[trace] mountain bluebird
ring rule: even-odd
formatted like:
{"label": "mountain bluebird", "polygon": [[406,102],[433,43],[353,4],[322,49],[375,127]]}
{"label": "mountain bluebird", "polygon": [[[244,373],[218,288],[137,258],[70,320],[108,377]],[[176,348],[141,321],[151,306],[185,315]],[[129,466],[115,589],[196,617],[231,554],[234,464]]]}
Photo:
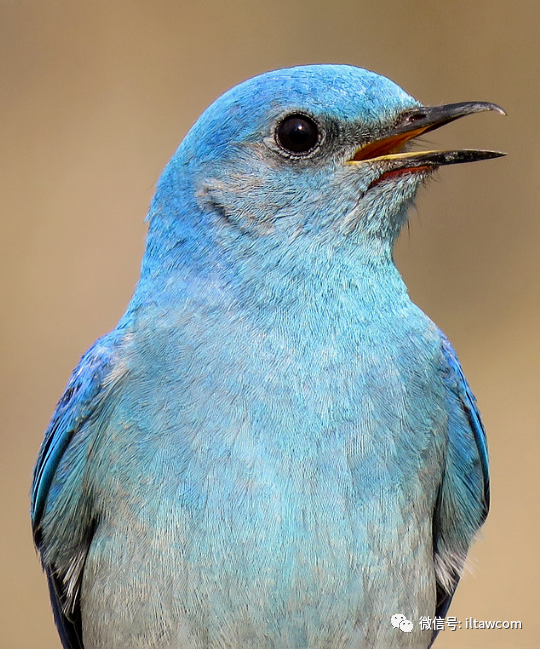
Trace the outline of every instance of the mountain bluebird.
{"label": "mountain bluebird", "polygon": [[141,275],[130,304],[115,330],[98,340],[81,359],[55,411],[35,466],[32,500],[33,530],[48,580],[56,624],[65,649],[350,649],[430,646],[435,633],[417,620],[445,615],[460,576],[469,545],[487,514],[489,493],[486,441],[475,402],[449,340],[411,301],[391,255],[418,188],[439,166],[501,156],[491,151],[410,151],[414,138],[462,116],[499,107],[481,101],[425,107],[384,77],[346,65],[316,65],[269,72],[231,89],[206,110],[187,135],[160,178],[148,217],[149,231]]}

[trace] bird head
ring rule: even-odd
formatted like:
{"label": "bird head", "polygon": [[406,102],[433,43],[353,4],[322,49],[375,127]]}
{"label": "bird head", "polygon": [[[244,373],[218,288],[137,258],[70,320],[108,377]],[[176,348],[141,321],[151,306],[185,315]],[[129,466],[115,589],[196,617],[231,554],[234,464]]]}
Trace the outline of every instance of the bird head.
{"label": "bird head", "polygon": [[161,178],[150,216],[157,229],[175,230],[175,239],[187,242],[182,254],[192,260],[203,250],[206,261],[216,253],[254,260],[273,257],[273,263],[282,258],[299,256],[300,248],[331,256],[337,251],[359,257],[379,255],[390,259],[392,248],[420,185],[440,166],[495,157],[502,153],[476,150],[442,151],[410,151],[415,138],[467,114],[484,111],[504,112],[497,105],[484,102],[469,102],[433,107],[423,106],[388,79],[369,71],[345,65],[311,65],[270,72],[253,78],[226,92],[204,112],[185,138]]}

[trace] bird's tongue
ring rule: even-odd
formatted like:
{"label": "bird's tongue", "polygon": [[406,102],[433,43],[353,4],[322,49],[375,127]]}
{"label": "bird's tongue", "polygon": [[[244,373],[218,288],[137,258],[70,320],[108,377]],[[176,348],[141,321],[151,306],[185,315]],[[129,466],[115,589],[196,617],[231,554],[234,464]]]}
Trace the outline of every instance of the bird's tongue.
{"label": "bird's tongue", "polygon": [[378,184],[383,181],[390,178],[400,176],[404,174],[425,171],[429,171],[434,168],[427,165],[423,165],[421,166],[408,167],[397,169],[391,170],[384,173],[372,182],[369,186],[370,189]]}

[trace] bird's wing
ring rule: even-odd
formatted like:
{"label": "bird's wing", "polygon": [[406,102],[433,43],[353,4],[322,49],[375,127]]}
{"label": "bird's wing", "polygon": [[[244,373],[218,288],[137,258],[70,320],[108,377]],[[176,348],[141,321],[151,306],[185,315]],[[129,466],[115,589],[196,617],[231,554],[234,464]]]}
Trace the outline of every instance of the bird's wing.
{"label": "bird's wing", "polygon": [[[61,463],[70,445],[84,434],[90,440],[102,423],[100,413],[122,374],[119,370],[114,335],[109,335],[97,341],[82,358],[72,375],[47,428],[34,471],[31,498],[31,517],[35,543],[41,555],[42,562],[47,575],[55,621],[65,649],[83,649],[78,591],[86,556],[93,534],[95,521],[88,515],[83,483],[84,467],[70,462]],[[62,541],[62,536],[71,536],[76,553],[61,569],[54,558]],[[53,533],[44,533],[44,522],[55,528]]]}
{"label": "bird's wing", "polygon": [[489,479],[487,446],[485,433],[475,399],[465,378],[456,354],[449,341],[441,332],[448,414],[448,442],[444,473],[435,511],[433,524],[434,554],[437,578],[437,617],[445,617],[463,568],[469,545],[487,516],[489,505]]}

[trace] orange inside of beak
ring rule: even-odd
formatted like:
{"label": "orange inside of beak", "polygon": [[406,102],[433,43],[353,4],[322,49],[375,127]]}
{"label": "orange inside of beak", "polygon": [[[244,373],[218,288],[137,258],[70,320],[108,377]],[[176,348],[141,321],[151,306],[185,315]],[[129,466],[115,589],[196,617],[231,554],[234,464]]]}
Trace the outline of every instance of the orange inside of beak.
{"label": "orange inside of beak", "polygon": [[402,152],[407,142],[423,133],[427,129],[421,128],[419,129],[395,135],[368,143],[357,151],[351,161],[363,161],[388,155]]}

